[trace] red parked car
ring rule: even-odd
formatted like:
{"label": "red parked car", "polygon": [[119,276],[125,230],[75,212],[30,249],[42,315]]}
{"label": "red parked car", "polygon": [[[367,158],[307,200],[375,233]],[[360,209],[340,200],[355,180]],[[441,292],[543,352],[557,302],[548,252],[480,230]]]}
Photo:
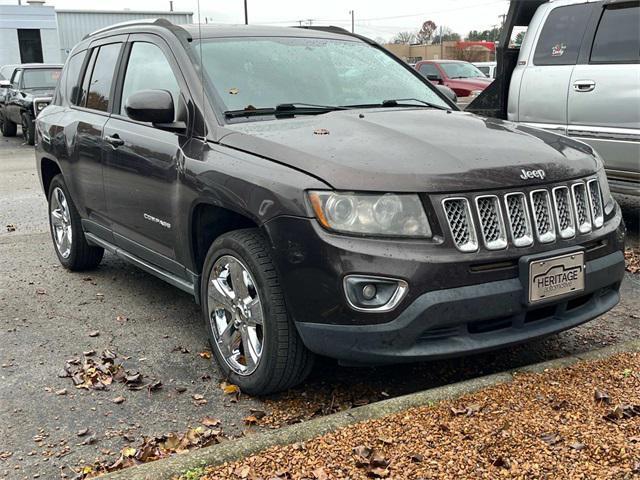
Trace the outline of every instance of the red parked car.
{"label": "red parked car", "polygon": [[426,60],[417,62],[415,68],[432,82],[437,85],[445,85],[455,91],[458,97],[467,97],[471,95],[477,95],[493,81],[471,63],[465,61],[453,60]]}

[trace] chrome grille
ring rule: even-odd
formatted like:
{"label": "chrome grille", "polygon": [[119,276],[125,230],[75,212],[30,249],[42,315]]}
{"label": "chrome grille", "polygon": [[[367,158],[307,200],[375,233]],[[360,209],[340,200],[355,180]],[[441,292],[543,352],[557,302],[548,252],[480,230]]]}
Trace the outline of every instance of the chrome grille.
{"label": "chrome grille", "polygon": [[477,250],[478,244],[468,199],[464,198],[452,198],[443,200],[443,205],[447,218],[451,234],[456,247],[463,252],[468,252]]}
{"label": "chrome grille", "polygon": [[494,195],[488,196],[477,197],[476,202],[482,235],[485,245],[488,249],[493,250],[501,249],[507,247],[505,228],[498,197]]}
{"label": "chrome grille", "polygon": [[505,199],[507,208],[508,219],[508,223],[513,241],[515,246],[519,247],[532,245],[533,238],[526,198],[523,193],[510,193],[505,195]]}
{"label": "chrome grille", "polygon": [[591,218],[589,210],[589,205],[586,192],[586,185],[582,182],[572,184],[572,189],[574,205],[574,209],[577,222],[578,230],[581,233],[586,233],[590,232],[592,227],[591,222]]}
{"label": "chrome grille", "polygon": [[[549,243],[555,241],[557,236],[563,239],[573,238],[577,233],[583,234],[591,232],[592,228],[600,228],[604,222],[603,202],[601,190],[597,179],[591,179],[586,182],[579,181],[569,186],[562,185],[551,189],[537,189],[526,195],[522,192],[508,192],[503,195],[480,195],[473,197],[456,197],[443,199],[442,204],[453,242],[460,251],[467,252],[477,251],[478,245],[474,217],[479,223],[479,232],[486,248],[490,250],[506,248],[510,240],[515,247],[524,247],[532,245],[535,239],[541,243]],[[469,199],[475,202],[473,211]],[[505,214],[501,211],[505,207]]]}
{"label": "chrome grille", "polygon": [[575,230],[571,198],[568,187],[563,186],[554,188],[553,192],[555,211],[557,221],[558,231],[561,238],[572,238],[575,234]]}
{"label": "chrome grille", "polygon": [[552,216],[551,203],[550,204],[549,192],[546,190],[538,190],[531,192],[531,199],[534,222],[537,238],[542,243],[548,243],[554,241],[556,237]]}
{"label": "chrome grille", "polygon": [[589,196],[594,228],[600,228],[603,224],[604,217],[603,216],[603,210],[602,199],[598,181],[594,179],[587,182],[587,184],[589,191]]}

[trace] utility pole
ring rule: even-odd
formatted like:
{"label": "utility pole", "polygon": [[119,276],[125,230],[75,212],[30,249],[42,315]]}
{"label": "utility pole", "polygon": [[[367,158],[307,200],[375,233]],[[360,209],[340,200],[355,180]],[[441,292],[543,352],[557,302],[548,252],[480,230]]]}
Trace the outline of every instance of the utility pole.
{"label": "utility pole", "polygon": [[244,11],[245,21],[245,25],[248,25],[248,11],[247,0],[244,0]]}
{"label": "utility pole", "polygon": [[441,49],[440,55],[440,59],[444,59],[444,55],[443,38],[443,28],[441,24],[440,29],[440,35],[439,33],[440,39],[440,51]]}
{"label": "utility pole", "polygon": [[354,14],[355,14],[354,10],[350,10],[349,12],[351,16],[351,29],[352,33],[356,33],[354,31]]}
{"label": "utility pole", "polygon": [[173,0],[170,0],[169,2],[170,10],[168,11],[172,12],[174,11],[173,8]]}
{"label": "utility pole", "polygon": [[503,26],[505,21],[506,15],[507,14],[502,14],[497,17],[501,18],[501,26]]}

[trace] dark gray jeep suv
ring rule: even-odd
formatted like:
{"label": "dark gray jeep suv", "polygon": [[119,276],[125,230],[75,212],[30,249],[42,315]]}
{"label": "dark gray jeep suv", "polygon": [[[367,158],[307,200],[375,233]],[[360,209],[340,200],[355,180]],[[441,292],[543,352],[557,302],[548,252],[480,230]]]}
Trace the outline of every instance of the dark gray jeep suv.
{"label": "dark gray jeep suv", "polygon": [[200,303],[215,357],[224,373],[247,393],[260,394],[287,388],[305,379],[316,353],[350,364],[401,362],[469,354],[523,341],[573,327],[606,312],[618,302],[623,269],[624,229],[619,208],[610,195],[600,159],[590,146],[553,133],[461,112],[414,70],[369,40],[334,28],[315,29],[218,26],[176,26],[162,20],[117,26],[91,34],[74,48],[67,62],[53,102],[37,117],[37,165],[48,200],[52,239],[61,264],[73,271],[97,266],[106,250],[188,292]]}

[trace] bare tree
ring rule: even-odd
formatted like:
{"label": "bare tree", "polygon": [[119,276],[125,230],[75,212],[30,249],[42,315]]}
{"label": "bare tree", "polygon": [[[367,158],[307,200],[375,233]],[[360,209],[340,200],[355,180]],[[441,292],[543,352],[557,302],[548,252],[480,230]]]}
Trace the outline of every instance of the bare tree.
{"label": "bare tree", "polygon": [[405,31],[406,32],[398,32],[395,36],[392,41],[392,43],[397,44],[408,44],[415,43],[416,37],[413,33]]}
{"label": "bare tree", "polygon": [[428,20],[423,23],[421,28],[417,34],[416,37],[419,43],[424,44],[428,43],[431,41],[434,34],[437,28],[436,24],[432,20]]}

